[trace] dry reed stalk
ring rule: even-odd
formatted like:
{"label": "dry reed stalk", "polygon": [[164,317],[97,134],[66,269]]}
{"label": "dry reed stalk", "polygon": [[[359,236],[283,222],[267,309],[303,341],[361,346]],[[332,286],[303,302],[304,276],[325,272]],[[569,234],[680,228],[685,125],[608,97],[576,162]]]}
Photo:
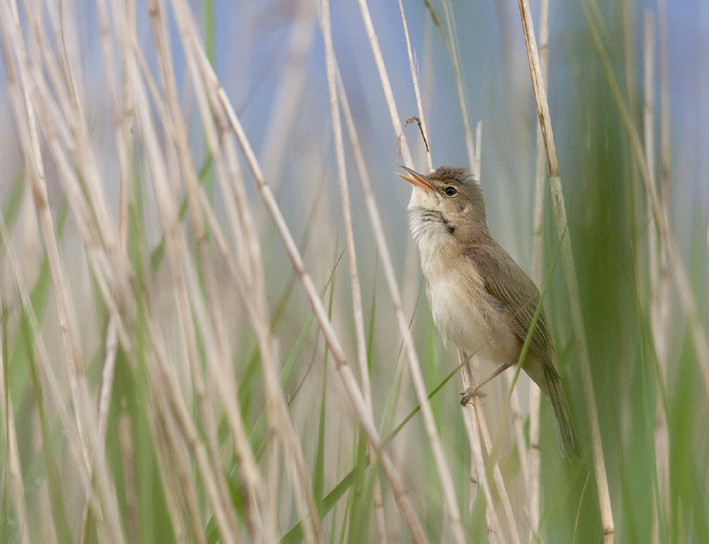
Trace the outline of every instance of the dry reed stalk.
{"label": "dry reed stalk", "polygon": [[[53,25],[54,37],[60,54],[56,55],[36,14],[41,13],[41,9],[34,10],[25,2],[31,36],[39,49],[45,70],[51,82],[51,88],[47,86],[41,72],[34,70],[34,78],[39,97],[38,112],[49,122],[44,124],[51,151],[60,170],[78,220],[84,242],[90,250],[86,254],[104,299],[111,313],[117,313],[116,300],[124,299],[128,289],[128,269],[126,260],[117,243],[117,236],[110,218],[101,174],[98,169],[91,145],[89,124],[84,109],[86,102],[83,91],[73,9],[69,7],[58,13],[53,3],[48,3],[49,21]],[[119,319],[119,331],[123,342],[129,342]],[[81,183],[77,178],[75,170],[81,173]],[[54,94],[58,100],[55,104]]]}
{"label": "dry reed stalk", "polygon": [[[357,347],[357,355],[364,400],[369,410],[373,414],[371,386],[369,374],[361,289],[357,269],[357,264],[352,223],[351,208],[348,187],[341,124],[339,114],[339,104],[337,98],[337,85],[340,81],[338,74],[328,73],[329,91],[336,99],[331,101],[334,133],[338,167],[338,176],[342,200],[343,218],[345,223],[346,239],[350,262],[350,269],[353,309]],[[375,475],[373,494],[373,504],[378,537],[380,542],[386,542],[386,524],[381,495],[381,486],[379,478]],[[376,453],[370,444],[369,448],[371,457],[375,457]],[[329,56],[334,57],[334,53],[330,51]]]}
{"label": "dry reed stalk", "polygon": [[[254,535],[260,524],[256,516],[256,505],[262,502],[262,485],[247,440],[238,406],[228,385],[234,382],[233,372],[228,364],[227,346],[223,346],[216,356],[207,358],[210,363],[222,359],[222,363],[208,365],[213,377],[211,381],[216,385],[225,408],[237,454],[237,462],[243,463],[241,475],[246,491],[247,522],[250,534]],[[237,202],[243,202],[243,190],[238,188],[233,191],[231,185],[223,183],[228,179],[235,179],[240,176],[236,162],[227,143],[224,155],[228,164],[224,165],[216,132],[212,129],[206,131],[214,162],[224,194],[235,193]],[[235,234],[247,285],[252,285],[257,266],[253,263],[245,246],[254,245],[253,240],[246,241],[241,231],[253,232],[253,228],[247,223],[246,214],[237,212],[230,199],[226,199],[228,212]],[[216,346],[221,344],[211,331],[203,310],[194,273],[190,274],[192,300],[202,335],[213,340],[206,344]],[[204,90],[199,82],[199,72],[192,58],[188,58],[205,127],[211,125],[212,120]],[[268,357],[267,349],[263,348],[264,339],[270,338],[268,316],[262,312],[254,325],[258,336],[262,341],[262,352]],[[302,479],[307,478],[302,460],[287,465],[296,470],[288,473],[299,478],[306,485],[296,484],[294,488],[308,490],[312,487]],[[264,517],[272,521],[264,529],[267,539],[275,539],[275,515],[263,503],[260,509]],[[314,502],[306,497],[295,501],[299,506],[303,520],[313,516],[307,512],[314,512]],[[200,205],[216,234],[220,232],[203,193],[199,193]],[[260,305],[249,301],[246,295],[252,290],[246,288],[237,290],[248,309]],[[212,312],[212,323],[219,337],[219,318],[218,313]],[[306,526],[306,532],[310,540],[318,538],[319,530],[311,531]],[[297,448],[286,448],[286,455],[298,455]],[[225,242],[219,242],[220,250],[227,256]],[[236,269],[231,259],[227,258],[233,274]],[[289,426],[288,417],[279,419]],[[211,287],[212,297],[216,296],[216,290]],[[265,340],[269,345],[272,340]],[[224,235],[219,234],[218,240]]]}
{"label": "dry reed stalk", "polygon": [[[527,495],[529,495],[529,479],[530,481],[528,455],[524,427],[524,418],[521,411],[519,397],[516,388],[517,383],[514,372],[505,372],[505,381],[510,392],[509,401],[509,407],[514,440],[520,464],[520,473],[523,486]],[[530,381],[530,394],[532,389],[531,380]]]}
{"label": "dry reed stalk", "polygon": [[[641,140],[633,117],[624,99],[617,82],[607,53],[600,37],[597,26],[598,8],[592,0],[587,0],[583,5],[585,15],[591,32],[591,36],[624,128],[647,195],[650,201],[651,209],[663,248],[667,255],[667,263],[669,275],[673,282],[682,309],[689,323],[693,344],[698,360],[698,368],[705,393],[709,395],[709,343],[699,318],[698,310],[684,262],[672,230],[668,210],[660,196],[649,172]],[[664,177],[666,168],[669,177],[669,149],[665,149],[663,144],[663,179],[669,179]]]}
{"label": "dry reed stalk", "polygon": [[[417,107],[417,113],[420,124],[421,131],[424,137],[424,141],[428,142],[428,132],[426,128],[425,118],[419,82],[418,71],[415,62],[414,54],[412,52],[407,20],[405,14],[402,0],[398,0],[407,49],[409,64],[416,101]],[[426,146],[426,158],[428,171],[433,171],[432,155],[429,147],[427,142]]]}
{"label": "dry reed stalk", "polygon": [[[449,41],[448,48],[451,55],[458,87],[461,111],[463,118],[470,166],[474,179],[480,182],[481,127],[481,123],[477,123],[475,140],[473,140],[472,133],[467,114],[467,106],[464,95],[455,27],[452,17],[452,8],[448,2],[444,2]],[[514,542],[519,542],[519,537],[509,497],[498,465],[495,460],[493,469],[495,482],[502,500],[505,514],[510,525],[510,533]],[[405,15],[401,1],[399,0],[400,9],[404,26],[412,78],[417,101],[418,113],[422,123],[422,129],[425,135],[425,128],[423,111],[418,84],[418,78],[414,67]],[[521,417],[519,417],[518,400],[514,390],[511,397],[513,418],[513,426],[515,430],[515,436],[519,438],[518,445],[523,445],[523,433]],[[481,411],[476,412],[479,417],[478,423],[489,441],[489,434]],[[429,150],[427,157],[429,164],[429,169],[433,169],[431,161],[431,155]],[[489,442],[486,446],[489,454],[490,450]],[[519,454],[523,457],[521,449]],[[522,464],[526,469],[526,463]],[[522,472],[526,475],[526,470]]]}
{"label": "dry reed stalk", "polygon": [[[666,257],[666,252],[658,250],[656,225],[652,213],[648,218],[647,234],[650,301],[649,315],[653,342],[659,370],[654,429],[655,459],[658,484],[654,501],[658,506],[658,515],[653,516],[652,529],[652,542],[659,542],[659,516],[665,517],[669,511],[669,439],[667,417],[662,399],[662,392],[666,390],[668,358],[668,344],[667,340],[668,322],[668,291]],[[655,23],[651,12],[646,12],[644,22],[644,65],[643,122],[644,148],[648,170],[655,185],[655,96],[654,92],[655,76]],[[662,191],[660,196],[666,208],[666,191]],[[647,195],[647,210],[652,208]]]}
{"label": "dry reed stalk", "polygon": [[[200,446],[198,435],[193,434],[198,443],[193,443],[185,421],[180,420],[182,429],[193,452],[198,458],[198,465],[205,482],[209,482],[208,491],[219,529],[225,540],[238,542],[238,531],[232,516],[229,495],[223,478],[213,476],[223,471],[219,458],[212,406],[203,381],[195,341],[195,332],[192,313],[190,309],[190,294],[187,277],[191,262],[181,256],[189,255],[182,232],[178,225],[176,206],[168,178],[179,180],[179,175],[173,174],[168,176],[168,165],[163,164],[163,158],[149,112],[144,90],[138,74],[137,48],[131,46],[133,39],[126,27],[117,21],[118,34],[124,47],[124,57],[126,65],[126,76],[131,84],[135,110],[156,192],[159,216],[163,224],[166,255],[173,282],[178,322],[183,333],[179,344],[182,354],[181,360],[187,362],[205,425],[206,448]],[[167,389],[174,397],[171,401],[171,406],[184,406],[178,388]],[[114,3],[114,20],[120,21],[121,14]],[[176,371],[164,365],[163,375],[167,376]],[[154,335],[158,335],[158,326],[154,324]],[[161,379],[154,376],[153,385]],[[159,360],[166,359],[162,355]]]}
{"label": "dry reed stalk", "polygon": [[[417,516],[410,503],[394,465],[388,455],[381,448],[381,441],[342,348],[317,291],[307,270],[291,233],[287,226],[269,185],[263,176],[262,171],[248,140],[229,100],[217,79],[203,51],[198,45],[197,34],[190,20],[188,33],[181,33],[189,46],[187,50],[194,55],[211,99],[216,100],[213,104],[215,114],[224,119],[235,135],[257,184],[257,188],[283,242],[330,349],[338,372],[358,419],[370,442],[380,456],[380,463],[391,486],[402,515],[416,542],[426,541]],[[186,6],[181,5],[181,14],[189,14]]]}
{"label": "dry reed stalk", "polygon": [[299,250],[286,224],[269,184],[263,177],[261,168],[229,100],[205,58],[201,58],[202,68],[208,76],[208,81],[217,94],[222,114],[225,116],[241,147],[256,183],[263,201],[282,240],[317,320],[330,349],[338,372],[354,410],[355,414],[370,442],[378,453],[381,465],[392,489],[398,506],[415,542],[425,542],[426,540],[417,516],[411,505],[395,466],[386,452],[381,449],[381,439],[369,414],[364,400],[348,362],[310,275],[305,267]]}
{"label": "dry reed stalk", "polygon": [[605,544],[611,544],[614,540],[614,526],[596,403],[591,374],[588,350],[580,303],[580,295],[570,238],[566,230],[567,220],[555,146],[544,80],[541,69],[530,9],[528,0],[518,0],[519,8],[540,124],[546,151],[549,177],[561,247],[561,257],[566,278],[575,336],[578,352],[584,392],[591,431],[591,439],[598,496]]}
{"label": "dry reed stalk", "polygon": [[[114,315],[110,316],[106,327],[104,357],[101,378],[99,388],[97,407],[98,416],[97,423],[98,428],[99,444],[101,448],[101,455],[105,454],[104,449],[108,423],[109,410],[113,388],[116,355],[118,346],[118,318]],[[80,542],[84,541],[89,501],[87,497],[83,505],[83,511],[81,515],[81,519]]]}
{"label": "dry reed stalk", "polygon": [[[367,356],[367,350],[361,290],[358,274],[349,192],[348,187],[340,110],[340,96],[347,96],[342,86],[338,67],[333,48],[329,16],[329,2],[321,3],[321,18],[326,49],[326,65],[337,165],[346,237],[346,242],[350,263],[350,275],[358,361],[364,401],[373,417],[372,397]],[[373,493],[374,510],[379,542],[386,542],[386,523],[381,494],[381,485],[379,479],[375,474]],[[368,448],[372,459],[377,455],[370,443]],[[353,147],[359,147],[356,135],[352,141]],[[355,126],[350,122],[351,133]]]}
{"label": "dry reed stalk", "polygon": [[[497,441],[494,445],[485,419],[477,416],[476,420],[480,430],[480,434],[488,459],[488,463],[492,463],[493,480],[501,502],[503,511],[509,530],[511,541],[517,544],[521,543],[512,507],[497,459]],[[476,416],[482,411],[476,409]]]}
{"label": "dry reed stalk", "polygon": [[[43,126],[50,144],[50,149],[62,175],[72,207],[78,220],[82,238],[89,249],[87,254],[91,269],[111,314],[116,316],[118,308],[115,300],[124,298],[128,283],[128,274],[125,260],[116,245],[115,234],[110,223],[100,175],[96,166],[89,141],[88,130],[83,109],[84,100],[79,77],[75,75],[74,65],[79,65],[76,53],[69,59],[67,51],[76,51],[76,45],[72,40],[68,46],[65,35],[73,33],[72,9],[67,9],[61,19],[57,14],[49,19],[54,25],[55,37],[61,44],[62,56],[56,57],[35,14],[29,7],[27,12],[31,37],[39,50],[52,85],[51,90],[46,84],[40,71],[31,71],[37,89],[38,110],[46,121]],[[129,343],[119,319],[119,332],[124,343]],[[83,187],[79,186],[74,169],[80,170]],[[54,93],[60,101],[55,104]],[[62,66],[63,70],[59,72],[57,66]],[[51,5],[47,7],[53,14]],[[75,160],[69,159],[68,154]]]}
{"label": "dry reed stalk", "polygon": [[[465,543],[465,537],[460,513],[455,494],[455,488],[439,437],[429,400],[420,364],[416,355],[410,331],[404,339],[407,349],[411,375],[422,413],[428,438],[430,442],[449,518],[450,526],[454,540],[461,544]],[[328,67],[328,77],[330,92],[330,101],[333,106],[333,124],[335,128],[335,137],[341,136],[341,132],[339,112],[335,110],[337,104],[335,60],[330,27],[329,10],[329,0],[323,0],[321,7],[321,25],[325,41],[326,59]],[[344,154],[341,154],[341,175],[344,175]],[[340,138],[339,152],[343,152]]]}
{"label": "dry reed stalk", "polygon": [[[152,0],[149,3],[151,21],[161,75],[161,85],[165,93],[167,116],[163,121],[172,140],[180,166],[179,172],[182,173],[192,219],[192,226],[200,258],[202,276],[206,290],[206,300],[204,300],[192,266],[185,260],[185,279],[191,303],[201,336],[205,338],[204,347],[213,385],[235,383],[233,374],[230,370],[231,352],[226,337],[220,292],[216,284],[216,274],[208,246],[201,213],[208,210],[212,213],[208,206],[202,206],[201,192],[190,150],[188,131],[183,119],[176,86],[173,66],[163,13],[158,3]],[[191,367],[209,443],[213,466],[221,466],[214,413],[214,409],[208,399],[206,386],[203,382],[201,365],[195,364]],[[252,539],[256,538],[258,531],[258,521],[253,501],[246,500],[247,528]],[[222,399],[231,395],[224,389],[220,389]],[[235,418],[233,407],[235,403],[231,403],[229,413]],[[252,491],[246,493],[247,498],[253,495]]]}
{"label": "dry reed stalk", "polygon": [[[486,518],[488,533],[488,538],[492,543],[503,537],[502,529],[496,512],[494,508],[494,501],[486,471],[478,420],[482,411],[478,397],[474,397],[472,402],[464,406],[468,416],[465,420],[467,433],[471,449],[471,455],[477,479],[477,484],[482,487],[486,503]],[[466,356],[462,351],[458,350],[458,360],[461,365],[461,375],[464,388],[474,388],[475,384],[472,371]]]}
{"label": "dry reed stalk", "polygon": [[401,154],[406,165],[413,166],[413,162],[406,137],[404,135],[393,92],[381,51],[378,38],[374,29],[368,5],[366,0],[358,0],[359,5],[362,18],[366,31],[384,93],[395,135],[395,137],[400,138]]}
{"label": "dry reed stalk", "polygon": [[[385,238],[377,205],[372,189],[371,182],[369,178],[367,166],[363,153],[347,96],[338,71],[338,85],[339,101],[351,145],[358,174],[365,198],[370,222],[380,256],[384,263],[385,273],[389,287],[394,286],[398,291],[397,281],[393,269],[392,261]],[[386,535],[381,530],[385,528],[384,519],[384,512],[379,481],[378,477],[375,482],[375,492],[379,500],[375,497],[375,513],[378,525],[380,542],[384,540]],[[398,310],[402,312],[403,318],[403,309],[399,305]]]}
{"label": "dry reed stalk", "polygon": [[[15,285],[22,309],[29,322],[35,346],[35,356],[40,363],[37,368],[43,373],[42,381],[47,384],[46,390],[50,393],[51,402],[61,423],[61,427],[67,438],[67,443],[71,459],[75,462],[81,488],[87,498],[87,502],[98,516],[102,511],[100,500],[93,491],[91,480],[92,470],[99,470],[90,465],[85,467],[82,452],[82,445],[76,424],[76,418],[69,413],[64,392],[60,386],[49,355],[41,334],[41,329],[31,301],[30,295],[21,272],[18,259],[9,240],[9,235],[4,221],[0,215],[0,237],[9,242],[5,246]],[[97,528],[105,542],[114,542],[120,540],[120,535],[113,537],[107,533],[103,524],[99,524]],[[48,500],[47,505],[48,519],[52,518],[53,511]],[[99,466],[100,470],[105,470],[105,466]],[[44,402],[49,406],[49,400]],[[50,527],[54,528],[53,523]]]}
{"label": "dry reed stalk", "polygon": [[[539,443],[540,425],[541,390],[534,382],[530,380],[529,399],[529,416],[530,420],[529,429],[528,474],[527,489],[529,501],[530,540],[538,541],[540,537],[539,532],[541,505],[541,496],[540,473],[541,464]],[[534,200],[532,256],[532,279],[538,285],[542,285],[543,279],[544,233],[544,203],[546,164],[545,144],[541,131],[541,125],[537,123],[536,134],[536,160]],[[549,0],[542,0],[540,4],[539,47],[539,55],[543,82],[547,82],[549,49]]]}
{"label": "dry reed stalk", "polygon": [[[111,31],[108,13],[104,0],[96,2],[99,22],[103,59],[105,67],[106,86],[109,93],[114,137],[118,160],[119,174],[118,231],[119,252],[127,253],[128,231],[128,216],[130,172],[132,158],[128,144],[131,124],[130,117],[121,105],[122,102],[119,97],[120,86],[116,78],[116,70],[112,69],[115,52],[111,38]],[[128,28],[135,28],[136,15],[135,8],[135,1],[126,2],[126,18]],[[125,102],[131,103],[131,96],[125,96]]]}
{"label": "dry reed stalk", "polygon": [[[20,301],[20,305],[28,321],[31,331],[34,344],[35,356],[40,363],[37,368],[42,372],[42,383],[46,383],[46,389],[50,395],[51,402],[61,423],[63,431],[66,435],[70,458],[74,460],[80,483],[81,489],[86,494],[87,500],[98,516],[102,509],[98,499],[93,492],[91,483],[92,465],[86,466],[83,445],[80,441],[80,437],[76,422],[76,415],[69,414],[64,388],[60,387],[58,378],[52,365],[53,358],[50,358],[41,333],[41,328],[38,320],[21,270],[20,263],[14,251],[4,219],[0,216],[0,237],[6,242],[4,248],[7,254],[16,290]],[[117,537],[112,540],[106,533],[104,525],[99,525],[98,530],[103,534],[106,541],[114,541]],[[47,502],[50,514],[53,511]],[[44,402],[49,406],[49,400]],[[40,389],[44,390],[40,384]]]}
{"label": "dry reed stalk", "polygon": [[[60,257],[48,200],[38,125],[40,121],[46,133],[51,152],[55,159],[68,192],[77,189],[75,174],[68,165],[53,124],[54,118],[47,107],[42,74],[31,64],[26,50],[15,2],[9,6],[4,3],[0,10],[0,22],[3,48],[8,72],[8,86],[12,88],[10,94],[21,146],[25,161],[49,264],[50,276],[56,299],[61,335],[68,366],[69,393],[74,409],[73,414],[79,439],[78,449],[84,470],[95,477],[98,509],[97,518],[101,520],[98,530],[112,541],[120,542],[124,540],[119,519],[117,502],[112,484],[107,478],[105,468],[106,462],[97,432],[95,410],[90,399],[84,368],[84,359],[80,346],[77,321],[70,302],[71,296]],[[73,202],[82,208],[83,196],[74,192]],[[105,270],[99,265],[94,268],[99,279]],[[89,258],[96,257],[98,252],[89,252]],[[86,486],[85,492],[91,495],[90,486]],[[15,54],[17,62],[16,68],[11,51]],[[21,84],[24,94],[18,91]],[[71,79],[71,71],[66,76]]]}
{"label": "dry reed stalk", "polygon": [[341,119],[337,85],[339,76],[334,53],[330,24],[330,9],[328,0],[322,0],[321,5],[321,24],[325,45],[326,63],[328,87],[338,179],[340,189],[343,219],[345,230],[346,244],[349,260],[350,277],[358,363],[362,385],[363,397],[371,413],[372,412],[371,393],[367,360],[367,350],[361,290],[357,266],[357,259],[354,238],[349,190],[348,185]]}
{"label": "dry reed stalk", "polygon": [[[174,426],[174,420],[169,414],[162,403],[158,402],[150,422],[151,426],[160,445],[157,449],[158,454],[162,453],[163,463],[162,472],[165,476],[167,482],[166,497],[170,494],[181,503],[183,511],[186,515],[185,522],[172,520],[174,525],[182,524],[191,527],[190,537],[185,540],[205,544],[206,539],[204,534],[203,523],[201,519],[198,492],[194,483],[194,476],[190,458],[187,454],[187,449],[176,440],[177,432]],[[169,493],[171,485],[173,492]],[[166,447],[169,443],[170,447]]]}
{"label": "dry reed stalk", "polygon": [[6,253],[16,291],[20,302],[20,306],[28,321],[34,344],[35,357],[41,364],[37,367],[45,373],[42,377],[46,387],[51,399],[55,406],[57,415],[67,436],[67,442],[71,458],[75,461],[80,480],[84,490],[88,493],[91,488],[89,475],[82,462],[83,458],[78,446],[79,442],[78,432],[75,421],[69,413],[63,391],[55,372],[41,333],[41,328],[33,307],[29,291],[25,283],[19,260],[14,250],[4,218],[0,214],[0,236],[5,242],[4,248]]}
{"label": "dry reed stalk", "polygon": [[[232,179],[233,189],[241,215],[241,227],[245,231],[244,242],[246,246],[243,253],[245,272],[250,279],[249,294],[246,305],[261,352],[264,375],[264,390],[266,397],[266,409],[268,424],[273,434],[281,443],[287,472],[292,482],[296,506],[302,521],[307,541],[320,542],[323,538],[319,517],[312,490],[312,484],[306,469],[301,446],[288,411],[285,397],[279,383],[276,345],[271,334],[263,278],[263,269],[259,245],[249,210],[244,197],[245,193],[238,168],[234,159],[229,170],[237,175]],[[187,6],[182,2],[174,2],[174,7],[187,57],[191,67],[194,82],[204,87],[215,112],[220,108],[218,92],[223,90],[219,87],[209,87],[210,78],[214,78],[211,66],[205,71],[205,57],[196,37],[196,31]],[[233,156],[228,152],[227,157]]]}
{"label": "dry reed stalk", "polygon": [[[184,444],[190,451],[203,483],[205,494],[212,506],[217,527],[223,540],[230,543],[239,543],[241,540],[232,515],[232,511],[220,488],[224,485],[223,478],[217,476],[222,472],[217,472],[211,462],[208,446],[204,444],[190,414],[190,410],[176,382],[173,369],[169,363],[165,341],[152,309],[153,303],[148,299],[146,300],[147,316],[146,323],[153,360],[148,368],[151,391],[158,405],[153,408],[169,416],[174,425],[163,426],[173,444]],[[142,106],[136,105],[137,118],[140,124]],[[135,95],[138,99],[141,93],[139,91]],[[164,478],[171,478],[169,474]]]}

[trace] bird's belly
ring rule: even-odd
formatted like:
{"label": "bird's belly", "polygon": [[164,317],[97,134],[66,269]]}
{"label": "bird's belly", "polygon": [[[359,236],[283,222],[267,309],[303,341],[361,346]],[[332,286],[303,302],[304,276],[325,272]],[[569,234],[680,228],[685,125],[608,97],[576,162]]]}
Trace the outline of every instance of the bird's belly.
{"label": "bird's belly", "polygon": [[[516,362],[521,348],[520,343],[507,323],[507,317],[499,303],[488,294],[481,282],[471,282],[470,277],[462,278],[453,272],[438,277],[433,281],[428,281],[428,294],[434,321],[446,344],[451,343],[469,355],[475,355],[497,364],[512,364]],[[461,285],[468,285],[466,292],[461,292]]]}

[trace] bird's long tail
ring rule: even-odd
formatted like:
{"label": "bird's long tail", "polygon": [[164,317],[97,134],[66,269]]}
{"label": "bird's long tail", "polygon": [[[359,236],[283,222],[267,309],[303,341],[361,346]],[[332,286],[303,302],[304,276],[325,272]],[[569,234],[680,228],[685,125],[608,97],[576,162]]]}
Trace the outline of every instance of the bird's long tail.
{"label": "bird's long tail", "polygon": [[548,365],[544,365],[544,377],[546,385],[546,392],[550,401],[555,418],[555,428],[557,437],[562,453],[566,457],[579,457],[579,450],[574,430],[569,407],[562,385],[559,375],[556,369]]}

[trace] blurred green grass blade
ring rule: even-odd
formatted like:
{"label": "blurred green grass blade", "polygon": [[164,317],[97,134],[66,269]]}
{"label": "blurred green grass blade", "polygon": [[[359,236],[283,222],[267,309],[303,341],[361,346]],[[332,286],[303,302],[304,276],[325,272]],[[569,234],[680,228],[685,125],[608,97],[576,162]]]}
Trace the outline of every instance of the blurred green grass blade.
{"label": "blurred green grass blade", "polygon": [[[324,488],[325,452],[326,447],[325,442],[325,435],[327,392],[327,379],[329,346],[326,342],[324,349],[323,358],[323,373],[321,397],[318,433],[318,439],[316,447],[315,463],[313,477],[313,491],[315,500],[319,509],[323,498]],[[335,294],[335,283],[337,267],[344,252],[344,249],[338,258],[336,255],[334,265],[328,281],[330,285],[328,304],[328,319],[332,320],[332,312]],[[338,245],[336,240],[335,247]]]}
{"label": "blurred green grass blade", "polygon": [[[420,410],[420,404],[417,404],[404,418],[394,429],[391,433],[384,438],[382,442],[382,447],[385,447],[408,423]],[[458,365],[447,375],[444,378],[428,395],[429,400],[433,399],[444,386],[457,374],[462,365]]]}
{"label": "blurred green grass blade", "polygon": [[[16,342],[12,351],[9,367],[12,371],[8,372],[9,386],[10,393],[20,397],[30,393],[27,387],[30,368],[26,363],[32,355],[28,350],[28,345],[35,345],[24,342]],[[29,294],[32,310],[38,326],[43,324],[51,292],[51,281],[48,258],[45,252],[40,263],[36,280]],[[68,212],[67,198],[63,198],[59,206],[55,223],[56,236],[58,243],[62,240]],[[30,327],[29,316],[22,310],[20,318],[24,327]]]}
{"label": "blurred green grass blade", "polygon": [[[705,535],[709,532],[707,527],[706,504],[707,499],[706,490],[701,488],[707,479],[707,464],[704,459],[699,465],[694,455],[696,446],[693,442],[697,434],[698,423],[702,415],[698,409],[698,401],[701,396],[700,379],[693,351],[693,345],[687,332],[684,342],[682,355],[678,361],[679,365],[675,389],[668,418],[668,424],[670,435],[670,463],[671,529],[673,542],[687,541],[688,534]],[[697,542],[709,541],[709,536],[705,539],[698,539]],[[687,531],[691,527],[693,532]]]}
{"label": "blurred green grass blade", "polygon": [[35,403],[39,422],[42,441],[41,448],[44,460],[52,519],[58,540],[62,542],[72,542],[73,539],[65,506],[66,502],[63,489],[61,473],[57,464],[57,456],[52,443],[52,435],[49,422],[45,408],[36,359],[34,355],[34,334],[28,324],[28,320],[22,320],[23,324],[22,331],[27,348],[29,368]]}
{"label": "blurred green grass blade", "polygon": [[[322,508],[320,512],[321,519],[327,515],[343,496],[354,484],[358,467],[355,467],[322,499]],[[296,544],[302,541],[303,535],[300,521],[280,540],[281,544]],[[365,462],[369,463],[368,457]]]}
{"label": "blurred green grass blade", "polygon": [[323,377],[321,391],[321,399],[319,409],[319,417],[317,439],[312,481],[314,498],[319,509],[322,502],[324,491],[325,450],[325,432],[327,405],[327,351],[325,349],[323,371]]}
{"label": "blurred green grass blade", "polygon": [[3,369],[3,382],[0,386],[3,388],[5,401],[4,412],[3,430],[5,430],[5,434],[3,442],[3,447],[0,451],[0,466],[3,467],[3,480],[1,501],[2,505],[2,523],[0,523],[0,541],[5,542],[18,540],[18,536],[14,530],[10,536],[11,527],[18,523],[16,517],[11,510],[11,504],[10,479],[7,475],[10,466],[8,460],[10,453],[10,436],[7,431],[10,427],[9,419],[11,402],[8,380],[8,370],[7,365],[9,360],[8,355],[8,312],[3,299],[0,311],[0,334],[2,334],[2,363],[5,367]]}
{"label": "blurred green grass blade", "polygon": [[[304,345],[313,323],[315,315],[313,311],[311,310],[305,323],[285,363],[281,372],[280,379],[281,386],[285,389],[299,355]],[[265,415],[262,411],[253,427],[251,434],[249,436],[249,442],[253,448],[257,450],[256,457],[260,459],[262,452],[263,439],[266,428]],[[344,248],[340,253],[334,267],[320,293],[320,298],[324,297],[328,289],[334,280],[334,275],[338,265],[344,253]],[[241,382],[239,389],[240,398],[246,393],[242,388],[247,388],[248,384]],[[258,368],[255,361],[251,361],[249,365],[253,365],[252,375],[256,377]],[[245,408],[242,405],[242,412]]]}
{"label": "blurred green grass blade", "polygon": [[373,504],[372,489],[373,478],[366,477],[374,474],[373,470],[368,471],[367,438],[361,430],[357,434],[357,443],[355,451],[356,457],[356,473],[354,484],[350,489],[350,506],[348,511],[349,517],[347,542],[368,542],[367,536],[369,532],[370,516]]}
{"label": "blurred green grass blade", "polygon": [[153,436],[148,417],[151,411],[150,393],[151,389],[149,373],[150,347],[146,300],[150,278],[145,276],[151,271],[146,267],[145,218],[145,209],[143,193],[143,178],[139,175],[134,175],[128,209],[128,256],[134,271],[135,323],[134,352],[135,368],[123,366],[116,368],[114,391],[121,392],[113,395],[116,402],[123,398],[124,408],[129,418],[134,460],[134,478],[136,483],[138,520],[133,521],[138,525],[141,535],[148,541],[158,542],[169,541],[173,538],[172,524],[167,511],[153,444]]}

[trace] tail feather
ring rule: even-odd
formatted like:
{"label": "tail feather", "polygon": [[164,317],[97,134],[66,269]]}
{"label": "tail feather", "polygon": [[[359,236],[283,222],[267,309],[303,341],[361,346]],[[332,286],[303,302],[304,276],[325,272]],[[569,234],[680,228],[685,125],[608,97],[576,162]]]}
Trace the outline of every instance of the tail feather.
{"label": "tail feather", "polygon": [[579,450],[574,430],[569,407],[558,372],[554,368],[549,365],[544,365],[544,376],[546,384],[546,392],[550,401],[555,418],[555,428],[558,442],[563,455],[566,457],[580,457]]}

